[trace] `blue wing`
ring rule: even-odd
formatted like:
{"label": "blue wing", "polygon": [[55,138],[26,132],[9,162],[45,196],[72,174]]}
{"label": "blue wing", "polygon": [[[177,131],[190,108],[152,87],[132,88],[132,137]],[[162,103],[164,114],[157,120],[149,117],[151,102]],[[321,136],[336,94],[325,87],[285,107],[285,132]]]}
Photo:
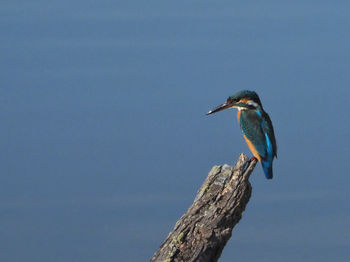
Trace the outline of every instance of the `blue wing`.
{"label": "blue wing", "polygon": [[262,128],[265,135],[267,141],[268,151],[269,155],[273,158],[273,157],[277,157],[277,145],[275,137],[274,132],[273,126],[271,120],[269,116],[266,112],[263,112],[262,115]]}

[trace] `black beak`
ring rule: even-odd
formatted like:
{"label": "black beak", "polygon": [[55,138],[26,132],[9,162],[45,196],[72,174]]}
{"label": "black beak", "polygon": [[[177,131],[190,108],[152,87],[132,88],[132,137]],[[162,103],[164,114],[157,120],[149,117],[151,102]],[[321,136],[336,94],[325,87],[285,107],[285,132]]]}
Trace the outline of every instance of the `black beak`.
{"label": "black beak", "polygon": [[232,104],[225,102],[224,104],[220,105],[217,107],[207,112],[206,115],[209,115],[223,110],[228,108],[232,107]]}

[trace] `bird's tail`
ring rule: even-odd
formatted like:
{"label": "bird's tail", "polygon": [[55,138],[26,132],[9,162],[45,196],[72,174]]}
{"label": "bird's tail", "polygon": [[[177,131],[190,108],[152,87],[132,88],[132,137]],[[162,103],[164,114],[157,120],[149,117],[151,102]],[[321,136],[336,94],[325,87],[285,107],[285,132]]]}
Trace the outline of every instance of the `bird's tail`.
{"label": "bird's tail", "polygon": [[265,177],[268,179],[272,179],[273,177],[272,163],[266,162],[267,161],[263,161],[261,162],[265,175]]}

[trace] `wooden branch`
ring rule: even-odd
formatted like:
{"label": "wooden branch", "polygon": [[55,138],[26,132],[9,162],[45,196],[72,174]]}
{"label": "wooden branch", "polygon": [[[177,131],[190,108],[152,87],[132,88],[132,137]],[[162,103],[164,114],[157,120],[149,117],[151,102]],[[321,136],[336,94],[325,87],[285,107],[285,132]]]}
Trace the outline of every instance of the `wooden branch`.
{"label": "wooden branch", "polygon": [[188,261],[212,262],[218,260],[225,245],[231,236],[233,227],[238,223],[247,204],[250,198],[252,189],[248,179],[256,164],[256,160],[250,161],[248,157],[241,153],[234,167],[227,165],[213,167],[208,176],[199,190],[193,203],[187,211],[176,223],[174,229],[168,236],[157,252],[154,255],[151,261],[173,262]]}

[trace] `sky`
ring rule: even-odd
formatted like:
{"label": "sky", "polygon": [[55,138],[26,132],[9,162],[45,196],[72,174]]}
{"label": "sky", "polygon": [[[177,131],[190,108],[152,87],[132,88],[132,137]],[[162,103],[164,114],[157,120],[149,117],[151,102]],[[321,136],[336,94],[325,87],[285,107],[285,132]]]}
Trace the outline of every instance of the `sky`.
{"label": "sky", "polygon": [[256,90],[273,122],[278,146],[278,158],[274,162],[274,180],[266,180],[258,164],[250,178],[253,188],[252,196],[219,261],[341,261],[347,261],[350,255],[350,180],[348,164],[350,126],[349,122],[350,6],[349,1],[210,1],[204,0],[182,1],[91,1],[33,1],[3,0],[0,9],[0,117],[2,124],[0,132],[0,261],[44,261],[148,261],[192,202],[197,191],[213,165],[234,164],[241,152],[251,156],[240,131],[234,109],[205,117],[207,111],[225,101],[227,97],[242,89]]}

